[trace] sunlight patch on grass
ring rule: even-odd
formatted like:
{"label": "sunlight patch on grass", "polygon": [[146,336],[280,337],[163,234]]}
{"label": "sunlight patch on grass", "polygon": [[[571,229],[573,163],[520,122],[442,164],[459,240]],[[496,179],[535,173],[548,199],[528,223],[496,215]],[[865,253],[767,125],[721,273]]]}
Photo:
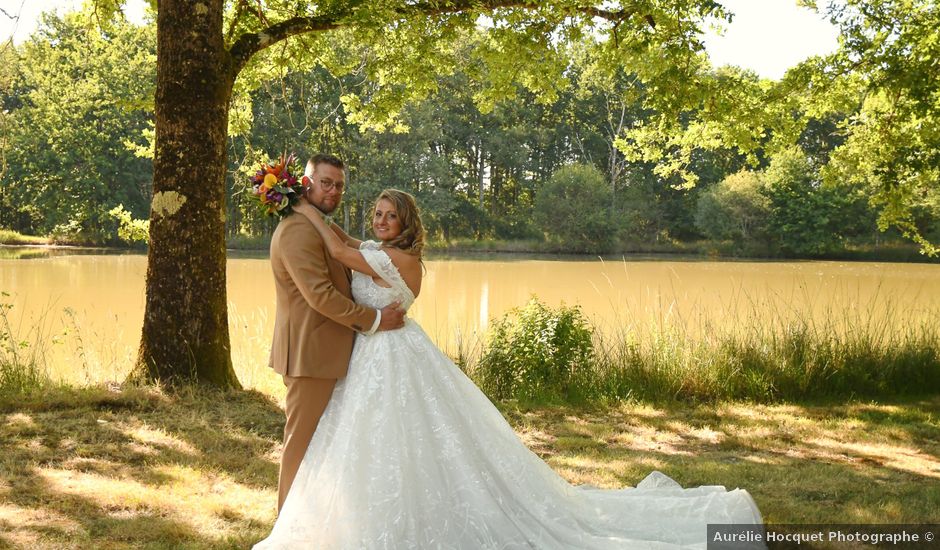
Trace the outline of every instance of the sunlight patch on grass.
{"label": "sunlight patch on grass", "polygon": [[748,454],[740,457],[740,460],[762,465],[770,465],[777,466],[782,465],[786,462],[782,458],[773,456],[758,454]]}
{"label": "sunlight patch on grass", "polygon": [[49,468],[42,468],[37,471],[38,476],[54,491],[67,495],[79,496],[93,502],[99,507],[105,510],[126,509],[146,509],[158,505],[160,499],[153,499],[153,491],[149,491],[143,486],[133,481],[120,478],[114,478],[94,473],[76,471],[67,469]]}
{"label": "sunlight patch on grass", "polygon": [[769,425],[746,426],[738,425],[730,425],[724,429],[729,434],[741,440],[759,441],[777,437],[779,433],[779,429]]}
{"label": "sunlight patch on grass", "polygon": [[688,456],[693,453],[683,448],[686,440],[680,435],[648,426],[628,426],[625,432],[618,433],[610,438],[610,442],[638,452],[655,452],[679,456],[683,455]]}
{"label": "sunlight patch on grass", "polygon": [[77,534],[83,531],[81,523],[53,510],[41,507],[29,508],[0,501],[0,532],[14,547],[25,548],[40,548],[41,532],[57,531],[66,534]]}
{"label": "sunlight patch on grass", "polygon": [[623,478],[628,476],[633,464],[625,460],[611,460],[602,453],[597,454],[580,454],[573,456],[554,455],[547,463],[567,481],[574,485],[587,485],[600,488],[623,488],[624,484]]}
{"label": "sunlight patch on grass", "polygon": [[807,444],[836,452],[841,456],[854,458],[858,461],[873,461],[882,466],[896,469],[928,477],[940,478],[940,460],[916,449],[886,444],[846,442],[828,438],[816,438],[807,440]]}
{"label": "sunlight patch on grass", "polygon": [[753,423],[771,423],[775,425],[794,426],[813,426],[817,420],[811,419],[804,407],[789,405],[763,405],[735,404],[721,406],[721,415],[735,417]]}
{"label": "sunlight patch on grass", "polygon": [[179,438],[171,436],[163,430],[155,429],[145,425],[138,426],[127,426],[122,428],[122,432],[131,438],[143,444],[141,448],[146,449],[150,449],[146,454],[151,454],[156,451],[151,447],[155,446],[174,450],[189,455],[194,456],[198,453],[193,446]]}
{"label": "sunlight patch on grass", "polygon": [[591,471],[583,471],[577,468],[574,468],[552,464],[553,469],[570,484],[578,486],[582,485],[597,486],[597,476],[595,472]]}
{"label": "sunlight patch on grass", "polygon": [[21,448],[25,449],[29,451],[34,452],[40,450],[47,449],[43,442],[41,438],[37,437],[27,439],[23,440],[20,444]]}
{"label": "sunlight patch on grass", "polygon": [[707,426],[702,428],[691,428],[687,431],[687,435],[692,438],[696,439],[703,443],[712,444],[717,444],[722,442],[726,438],[726,434],[724,432],[713,430],[711,427]]}
{"label": "sunlight patch on grass", "polygon": [[600,486],[621,487],[622,483],[617,477],[630,468],[633,464],[623,459],[611,459],[602,453],[592,455],[562,456],[551,459],[550,464],[553,468],[556,466],[576,470],[580,472],[591,472],[596,476],[592,481],[593,485]]}
{"label": "sunlight patch on grass", "polygon": [[[659,458],[647,456],[648,457],[639,457],[634,460],[634,468],[635,470],[644,472],[643,477],[653,470],[660,471],[667,468],[668,464],[665,460]],[[642,477],[636,480],[639,482],[642,478]]]}
{"label": "sunlight patch on grass", "polygon": [[668,415],[665,410],[649,405],[630,403],[629,402],[623,404],[620,409],[621,412],[631,417],[644,418],[642,419],[662,418]]}
{"label": "sunlight patch on grass", "polygon": [[111,519],[143,518],[154,515],[170,519],[185,531],[191,531],[205,537],[237,535],[237,526],[231,525],[233,519],[240,521],[247,519],[261,523],[272,522],[277,498],[269,489],[255,489],[233,481],[224,475],[199,470],[180,465],[166,465],[153,468],[155,474],[167,482],[158,486],[147,485],[135,479],[132,473],[125,471],[118,477],[68,469],[42,469],[37,472],[53,491],[61,495],[67,495],[92,504]]}
{"label": "sunlight patch on grass", "polygon": [[552,453],[551,448],[554,444],[556,437],[543,431],[537,429],[520,426],[516,433],[526,446],[541,456],[544,456]]}
{"label": "sunlight patch on grass", "polygon": [[6,416],[6,423],[8,427],[18,429],[25,429],[36,426],[33,419],[30,415],[23,413],[15,413]]}

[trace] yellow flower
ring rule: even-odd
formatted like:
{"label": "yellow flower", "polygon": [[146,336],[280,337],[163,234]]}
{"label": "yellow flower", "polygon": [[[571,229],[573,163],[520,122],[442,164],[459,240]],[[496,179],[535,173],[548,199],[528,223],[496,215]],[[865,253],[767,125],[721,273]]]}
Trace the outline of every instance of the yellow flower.
{"label": "yellow flower", "polygon": [[266,187],[272,188],[276,185],[277,181],[277,177],[275,175],[268,173],[270,174],[265,175],[263,182]]}

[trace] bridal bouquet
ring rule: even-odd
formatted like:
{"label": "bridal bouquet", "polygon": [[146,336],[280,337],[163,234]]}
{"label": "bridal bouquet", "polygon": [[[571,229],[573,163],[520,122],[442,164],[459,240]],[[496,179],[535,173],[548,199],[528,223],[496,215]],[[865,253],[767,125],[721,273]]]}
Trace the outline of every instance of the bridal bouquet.
{"label": "bridal bouquet", "polygon": [[292,208],[300,198],[303,193],[303,187],[301,181],[294,174],[298,173],[300,169],[295,155],[291,153],[290,155],[281,155],[276,163],[264,163],[258,171],[250,177],[251,193],[258,198],[260,207],[269,215],[287,216],[292,212]]}

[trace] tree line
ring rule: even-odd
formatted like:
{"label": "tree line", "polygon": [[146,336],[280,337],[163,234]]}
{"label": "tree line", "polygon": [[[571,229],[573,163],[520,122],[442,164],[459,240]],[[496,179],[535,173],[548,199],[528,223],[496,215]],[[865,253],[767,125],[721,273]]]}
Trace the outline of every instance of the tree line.
{"label": "tree line", "polygon": [[[275,222],[261,213],[243,190],[246,177],[262,161],[287,149],[302,152],[329,151],[348,160],[350,183],[342,214],[348,230],[366,235],[369,204],[383,187],[396,187],[416,194],[434,239],[491,239],[547,242],[556,250],[597,253],[627,250],[651,243],[680,243],[707,239],[736,254],[814,256],[899,240],[910,229],[932,243],[940,239],[940,200],[934,184],[907,201],[901,224],[878,223],[899,201],[878,192],[886,183],[867,177],[857,165],[866,151],[855,143],[866,138],[869,149],[885,146],[860,135],[859,120],[881,105],[868,88],[843,89],[839,107],[809,118],[792,144],[774,148],[770,139],[759,139],[750,150],[702,140],[670,171],[662,155],[684,155],[682,141],[695,131],[694,122],[667,128],[656,138],[671,145],[638,154],[639,132],[657,124],[659,114],[647,107],[650,92],[628,65],[607,72],[598,45],[584,35],[563,45],[564,75],[574,84],[541,96],[520,86],[489,102],[473,54],[486,45],[486,36],[479,32],[463,35],[454,45],[459,65],[451,74],[438,77],[432,94],[406,106],[387,127],[364,127],[347,106],[351,97],[367,96],[382,85],[360,69],[336,77],[324,62],[299,71],[274,55],[246,92],[233,98],[228,144],[226,233],[230,240],[269,236]],[[0,75],[2,177],[0,181],[0,227],[90,244],[116,244],[144,241],[152,197],[153,97],[156,75],[155,24],[139,27],[119,18],[104,29],[94,26],[89,12],[44,16],[38,31],[23,45],[3,48]],[[730,69],[739,89],[723,117],[761,101],[768,84],[749,72]],[[751,124],[765,124],[766,133],[777,129],[771,115],[793,116],[787,109],[766,108]],[[936,181],[936,166],[927,162],[916,177]],[[331,56],[354,56],[357,51],[336,47]],[[798,70],[787,76],[792,80],[808,78]],[[682,115],[690,121],[703,113],[694,111]]]}

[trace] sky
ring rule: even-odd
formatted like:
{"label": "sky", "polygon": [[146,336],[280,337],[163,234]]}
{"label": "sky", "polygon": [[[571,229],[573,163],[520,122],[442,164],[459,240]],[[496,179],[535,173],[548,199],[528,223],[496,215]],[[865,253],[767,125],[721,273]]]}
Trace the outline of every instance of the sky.
{"label": "sky", "polygon": [[[13,34],[14,42],[18,44],[27,39],[36,27],[41,13],[55,10],[61,13],[77,10],[82,7],[83,0],[0,0],[0,9],[10,16],[15,16],[19,13],[19,21],[13,21],[0,11],[0,40],[4,41]],[[132,21],[142,22],[145,4],[143,0],[125,0],[125,12]]]}
{"label": "sky", "polygon": [[723,5],[735,14],[731,23],[726,26],[722,37],[712,32],[705,33],[704,43],[714,66],[731,64],[754,70],[762,77],[778,79],[791,67],[811,56],[831,53],[837,49],[838,29],[821,15],[807,8],[798,7],[795,0],[719,0]]}
{"label": "sky", "polygon": [[[707,32],[703,39],[714,66],[732,64],[753,70],[762,77],[779,79],[788,68],[813,55],[823,55],[834,51],[837,46],[838,30],[820,15],[806,8],[797,7],[796,0],[720,0],[736,16],[726,28],[721,36],[712,31]],[[0,9],[11,15],[21,14],[18,21],[12,21],[0,12],[0,40],[6,40],[15,30],[14,41],[19,44],[34,31],[40,12],[56,9],[62,12],[80,8],[83,0],[0,0]],[[133,22],[143,21],[144,0],[126,0],[125,12]]]}

